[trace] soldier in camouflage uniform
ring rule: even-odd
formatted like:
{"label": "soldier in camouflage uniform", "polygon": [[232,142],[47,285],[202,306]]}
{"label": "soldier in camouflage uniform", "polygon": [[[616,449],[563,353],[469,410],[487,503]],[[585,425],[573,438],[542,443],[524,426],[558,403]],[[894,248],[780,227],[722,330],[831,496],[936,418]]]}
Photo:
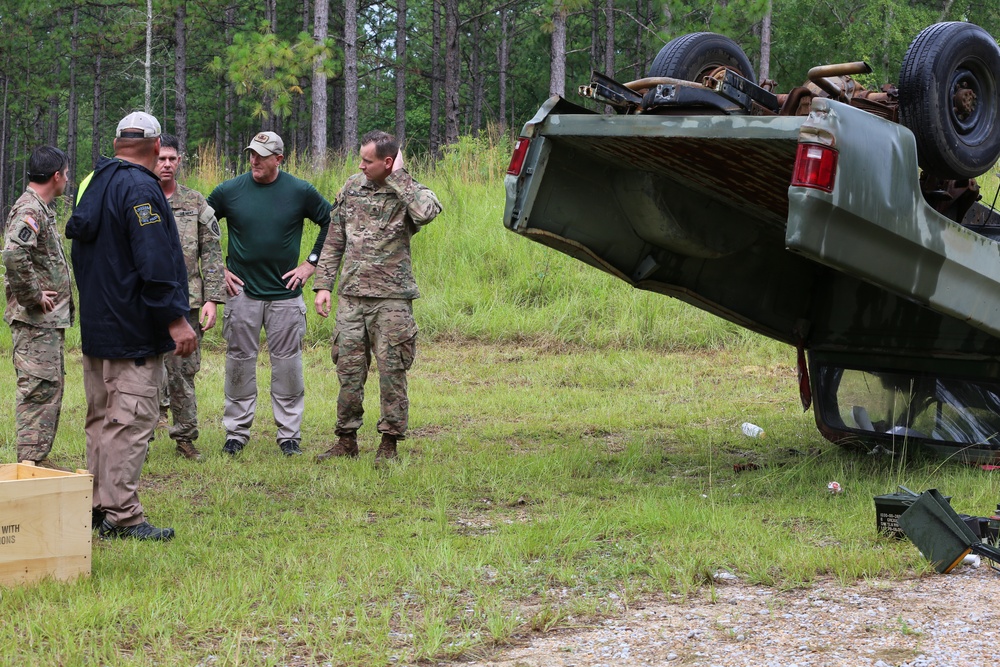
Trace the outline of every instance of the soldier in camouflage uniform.
{"label": "soldier in camouflage uniform", "polygon": [[176,176],[180,166],[179,144],[175,136],[163,133],[161,137],[161,147],[155,171],[175,218],[186,265],[191,308],[188,319],[198,338],[198,348],[188,357],[165,355],[167,394],[174,424],[169,428],[169,437],[175,441],[177,453],[191,460],[200,460],[201,454],[193,443],[199,436],[194,378],[200,367],[200,344],[204,332],[216,324],[217,304],[225,302],[225,287],[219,225],[212,209],[200,193],[177,183]]}
{"label": "soldier in camouflage uniform", "polygon": [[397,441],[405,438],[408,419],[407,372],[415,358],[417,329],[412,312],[412,300],[420,296],[411,268],[410,237],[431,221],[442,211],[434,192],[415,181],[404,168],[399,144],[391,134],[375,130],[362,137],[360,173],[350,177],[336,198],[329,232],[322,252],[314,283],[316,311],[323,317],[329,316],[331,291],[339,273],[338,301],[335,328],[332,335],[332,356],[341,386],[337,405],[336,444],[317,458],[318,462],[334,456],[358,456],[356,432],[362,425],[364,387],[373,353],[380,376],[381,416],[377,427],[382,436],[375,460],[376,464],[395,458]]}
{"label": "soldier in camouflage uniform", "polygon": [[65,470],[49,461],[48,456],[52,448],[59,421],[64,384],[64,330],[73,324],[74,311],[69,268],[56,223],[52,202],[66,190],[68,175],[68,160],[66,154],[54,147],[45,146],[34,150],[29,161],[29,184],[24,194],[15,202],[7,221],[5,244],[1,255],[6,269],[5,282],[6,301],[5,320],[11,328],[13,343],[13,360],[17,381],[16,397],[17,461],[30,460],[43,467]]}

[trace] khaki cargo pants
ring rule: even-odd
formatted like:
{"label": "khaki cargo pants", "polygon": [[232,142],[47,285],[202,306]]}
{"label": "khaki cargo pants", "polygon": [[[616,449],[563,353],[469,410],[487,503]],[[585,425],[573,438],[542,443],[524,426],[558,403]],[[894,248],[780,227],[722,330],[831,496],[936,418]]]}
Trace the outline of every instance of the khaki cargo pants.
{"label": "khaki cargo pants", "polygon": [[134,359],[102,359],[83,355],[83,378],[88,408],[85,426],[88,470],[94,477],[93,507],[105,511],[107,520],[118,526],[131,526],[144,522],[144,511],[137,494],[138,482],[150,440],[158,418],[158,395],[164,372],[163,355]]}
{"label": "khaki cargo pants", "polygon": [[271,401],[278,442],[301,439],[301,426],[305,402],[305,394],[302,361],[302,348],[306,324],[306,306],[301,296],[286,300],[264,301],[251,298],[242,292],[226,301],[223,317],[223,336],[227,343],[226,363],[224,423],[228,439],[235,439],[246,445],[254,418],[257,398],[256,370],[261,330],[265,331],[271,366]]}

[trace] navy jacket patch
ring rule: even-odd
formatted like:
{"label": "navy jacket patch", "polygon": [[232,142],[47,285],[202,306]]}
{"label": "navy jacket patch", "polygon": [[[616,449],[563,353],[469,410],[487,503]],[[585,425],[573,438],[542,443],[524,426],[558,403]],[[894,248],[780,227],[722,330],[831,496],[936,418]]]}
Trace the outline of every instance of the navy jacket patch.
{"label": "navy jacket patch", "polygon": [[152,207],[150,203],[145,203],[133,207],[138,219],[140,226],[143,226],[160,222],[161,218],[158,214],[153,212]]}

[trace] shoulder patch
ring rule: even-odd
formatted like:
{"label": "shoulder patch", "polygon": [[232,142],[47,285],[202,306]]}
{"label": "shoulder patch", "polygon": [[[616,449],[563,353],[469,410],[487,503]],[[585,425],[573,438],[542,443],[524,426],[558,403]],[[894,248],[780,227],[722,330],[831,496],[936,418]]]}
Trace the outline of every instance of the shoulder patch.
{"label": "shoulder patch", "polygon": [[39,227],[37,223],[34,218],[29,215],[24,218],[25,222],[37,233],[39,231]]}
{"label": "shoulder patch", "polygon": [[150,203],[145,203],[133,207],[134,210],[139,222],[140,226],[144,226],[157,223],[161,221],[161,218],[159,214],[153,212],[152,207]]}
{"label": "shoulder patch", "polygon": [[219,224],[216,220],[213,220],[210,225],[210,229],[212,233],[215,237],[221,237],[221,230]]}
{"label": "shoulder patch", "polygon": [[20,230],[17,235],[19,240],[23,242],[28,242],[32,239],[34,235],[31,230],[28,226],[22,226]]}

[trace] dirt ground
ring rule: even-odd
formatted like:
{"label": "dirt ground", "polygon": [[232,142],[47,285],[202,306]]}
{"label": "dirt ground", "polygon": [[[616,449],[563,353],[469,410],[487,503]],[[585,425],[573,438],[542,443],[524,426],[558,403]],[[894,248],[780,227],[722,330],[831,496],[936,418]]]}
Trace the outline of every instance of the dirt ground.
{"label": "dirt ground", "polygon": [[815,582],[810,588],[786,591],[747,585],[734,578],[718,580],[713,600],[706,597],[682,602],[652,598],[596,625],[582,626],[516,638],[518,643],[483,660],[442,664],[466,667],[592,667],[618,665],[653,665],[786,667],[864,665],[883,667],[964,667],[1000,665],[1000,574],[983,561],[979,567],[965,564],[946,576],[932,573],[916,579],[900,581],[869,580],[845,587],[833,579]]}

